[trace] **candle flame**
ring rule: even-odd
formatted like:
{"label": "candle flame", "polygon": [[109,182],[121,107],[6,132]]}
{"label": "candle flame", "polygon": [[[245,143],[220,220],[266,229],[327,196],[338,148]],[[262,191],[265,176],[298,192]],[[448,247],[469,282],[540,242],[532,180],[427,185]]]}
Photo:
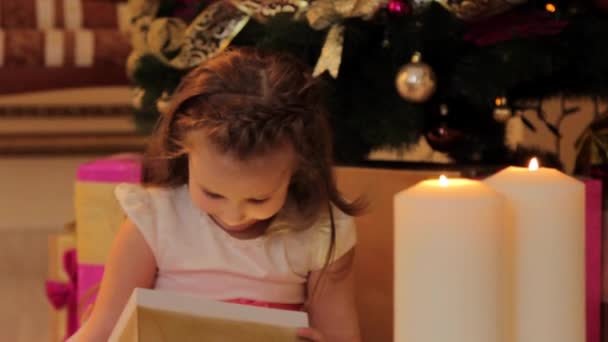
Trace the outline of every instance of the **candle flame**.
{"label": "candle flame", "polygon": [[448,178],[444,175],[440,175],[439,180],[439,185],[442,187],[447,187],[449,182],[448,183]]}
{"label": "candle flame", "polygon": [[530,162],[528,168],[531,171],[537,171],[539,168],[539,163],[537,158],[535,157],[530,160]]}

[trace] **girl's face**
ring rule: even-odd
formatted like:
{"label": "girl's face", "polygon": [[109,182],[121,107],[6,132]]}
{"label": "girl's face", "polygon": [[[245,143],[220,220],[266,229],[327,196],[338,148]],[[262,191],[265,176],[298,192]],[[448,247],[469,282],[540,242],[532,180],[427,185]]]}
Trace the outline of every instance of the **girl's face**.
{"label": "girl's face", "polygon": [[281,209],[286,200],[288,189],[294,166],[295,154],[291,144],[285,144],[261,156],[257,156],[245,161],[236,159],[230,155],[222,154],[206,138],[199,134],[196,139],[192,139],[191,147],[188,152],[189,166],[189,191],[194,204],[203,211],[210,215],[213,220],[230,233],[237,233],[245,231],[256,223],[271,218]]}

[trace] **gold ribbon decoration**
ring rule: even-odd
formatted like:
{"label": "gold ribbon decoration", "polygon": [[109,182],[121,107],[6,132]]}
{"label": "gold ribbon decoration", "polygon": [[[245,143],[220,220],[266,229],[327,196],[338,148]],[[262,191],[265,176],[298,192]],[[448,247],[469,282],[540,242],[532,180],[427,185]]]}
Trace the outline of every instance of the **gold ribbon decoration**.
{"label": "gold ribbon decoration", "polygon": [[225,49],[248,22],[249,16],[231,4],[223,1],[216,1],[210,5],[194,19],[184,34],[183,43],[179,54],[169,62],[173,66],[180,69],[191,68],[212,57]]}
{"label": "gold ribbon decoration", "polygon": [[167,17],[153,20],[148,29],[146,42],[149,48],[153,51],[166,55],[172,52],[179,50],[182,44],[187,27],[187,24],[182,20],[178,18],[168,18]]}
{"label": "gold ribbon decoration", "polygon": [[231,0],[234,6],[243,12],[259,20],[264,21],[268,18],[279,14],[290,13],[298,13],[304,10],[308,7],[308,0]]}
{"label": "gold ribbon decoration", "polygon": [[[178,18],[155,18],[160,2],[159,0],[129,0],[129,6],[132,16],[131,40],[133,48],[133,56],[152,54],[164,63],[178,69],[186,69],[191,68],[212,57],[226,48],[252,17],[263,20],[268,17],[283,13],[298,13],[308,8],[308,0],[240,0],[216,1],[208,6],[188,25]],[[177,55],[170,58],[169,53],[178,51]],[[133,75],[133,70],[128,70],[129,75]],[[130,63],[131,69],[137,63]]]}
{"label": "gold ribbon decoration", "polygon": [[337,78],[341,61],[343,47],[344,33],[344,26],[340,24],[337,24],[332,26],[327,35],[325,43],[322,49],[320,57],[313,71],[313,76],[317,77],[327,70],[333,78]]}
{"label": "gold ribbon decoration", "polygon": [[378,10],[382,6],[389,2],[387,0],[314,0],[310,5],[307,11],[306,16],[311,27],[318,30],[322,30],[347,18],[360,17],[366,20],[370,19]]}
{"label": "gold ribbon decoration", "polygon": [[368,20],[377,12],[380,7],[388,3],[388,0],[315,0],[310,5],[306,13],[306,18],[310,26],[314,29],[319,30],[323,30],[331,26],[329,30],[320,56],[314,70],[314,75],[319,77],[323,72],[328,71],[332,77],[337,78],[341,63],[344,35],[344,27],[339,23],[343,20],[347,18],[359,17]]}
{"label": "gold ribbon decoration", "polygon": [[131,43],[134,50],[141,50],[145,49],[147,32],[150,25],[157,13],[160,6],[160,0],[129,0],[128,5],[129,12],[131,16],[131,25],[130,29]]}
{"label": "gold ribbon decoration", "polygon": [[336,9],[334,4],[330,1],[324,1],[318,0],[313,2],[309,8],[306,13],[306,17],[310,26],[316,30],[321,30],[325,29],[333,24],[338,22],[341,18],[338,11]]}
{"label": "gold ribbon decoration", "polygon": [[[134,55],[153,54],[162,62],[177,69],[184,69],[191,68],[220,52],[228,46],[232,40],[248,22],[250,16],[238,9],[231,3],[223,1],[216,1],[204,9],[188,26],[178,18],[155,18],[159,3],[159,0],[129,0],[132,16],[131,41]],[[167,52],[180,50],[176,56],[171,58],[167,57]],[[128,70],[129,74],[133,74],[133,70]]]}

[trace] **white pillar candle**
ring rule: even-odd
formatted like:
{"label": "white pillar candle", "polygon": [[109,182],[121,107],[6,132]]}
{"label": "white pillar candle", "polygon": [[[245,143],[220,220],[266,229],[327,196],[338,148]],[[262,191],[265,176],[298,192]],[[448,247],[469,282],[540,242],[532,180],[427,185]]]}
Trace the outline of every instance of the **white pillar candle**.
{"label": "white pillar candle", "polygon": [[395,215],[395,342],[502,342],[502,327],[503,317],[501,280],[504,201],[501,196],[485,184],[473,180],[443,178],[439,180],[426,180],[397,194],[394,199]]}
{"label": "white pillar candle", "polygon": [[519,342],[585,342],[584,239],[585,235],[584,184],[554,169],[540,168],[534,159],[529,168],[509,167],[486,179],[486,183],[505,196],[507,205],[507,249],[511,262],[507,270],[509,286],[507,314],[512,321],[508,341]]}

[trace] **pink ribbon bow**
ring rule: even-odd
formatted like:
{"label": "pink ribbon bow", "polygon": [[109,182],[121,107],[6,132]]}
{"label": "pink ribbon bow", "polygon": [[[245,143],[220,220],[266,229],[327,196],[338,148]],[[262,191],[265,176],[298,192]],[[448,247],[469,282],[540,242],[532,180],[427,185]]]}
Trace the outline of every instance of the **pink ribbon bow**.
{"label": "pink ribbon bow", "polygon": [[49,280],[46,281],[46,293],[47,297],[54,308],[57,309],[67,308],[68,317],[67,318],[67,322],[66,339],[74,333],[75,333],[78,328],[78,316],[77,312],[78,308],[77,293],[77,266],[76,249],[70,249],[63,254],[63,267],[69,278],[69,282],[65,283]]}

